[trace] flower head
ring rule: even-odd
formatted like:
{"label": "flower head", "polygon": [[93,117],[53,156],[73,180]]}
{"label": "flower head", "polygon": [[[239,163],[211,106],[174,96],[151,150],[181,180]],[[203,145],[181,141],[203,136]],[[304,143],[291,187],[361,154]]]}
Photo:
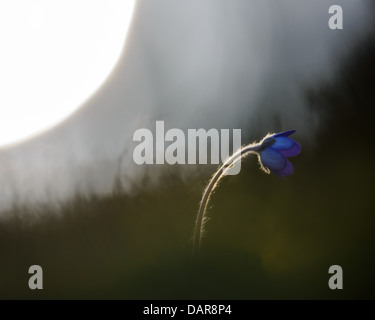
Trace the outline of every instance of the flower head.
{"label": "flower head", "polygon": [[294,169],[291,163],[288,158],[299,154],[301,150],[300,144],[288,137],[296,131],[295,130],[288,131],[266,136],[261,142],[257,151],[262,168],[266,173],[272,172],[280,177],[284,177],[292,174]]}

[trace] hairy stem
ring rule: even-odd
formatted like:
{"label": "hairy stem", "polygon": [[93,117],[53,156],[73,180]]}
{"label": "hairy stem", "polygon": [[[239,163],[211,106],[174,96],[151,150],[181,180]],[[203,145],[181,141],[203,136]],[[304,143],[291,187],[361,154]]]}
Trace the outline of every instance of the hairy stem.
{"label": "hairy stem", "polygon": [[224,164],[215,172],[208,184],[203,194],[200,204],[197,216],[196,221],[193,240],[193,254],[195,254],[200,248],[203,229],[203,223],[202,223],[206,213],[206,209],[211,195],[213,191],[217,185],[220,179],[225,175],[224,173],[237,162],[241,160],[244,156],[250,152],[255,152],[259,150],[261,144],[251,144],[243,147],[226,160]]}

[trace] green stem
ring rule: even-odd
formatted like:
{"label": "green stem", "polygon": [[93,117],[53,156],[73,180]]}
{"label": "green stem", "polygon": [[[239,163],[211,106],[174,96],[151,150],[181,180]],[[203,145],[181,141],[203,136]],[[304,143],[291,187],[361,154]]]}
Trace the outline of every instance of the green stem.
{"label": "green stem", "polygon": [[203,194],[200,204],[197,216],[196,221],[193,240],[193,254],[199,251],[201,243],[202,234],[203,226],[202,222],[205,215],[207,206],[212,192],[215,188],[220,179],[222,178],[226,170],[233,166],[236,162],[240,161],[247,153],[251,152],[255,152],[259,150],[260,144],[251,144],[242,148],[227,159],[223,165],[215,172],[208,184]]}

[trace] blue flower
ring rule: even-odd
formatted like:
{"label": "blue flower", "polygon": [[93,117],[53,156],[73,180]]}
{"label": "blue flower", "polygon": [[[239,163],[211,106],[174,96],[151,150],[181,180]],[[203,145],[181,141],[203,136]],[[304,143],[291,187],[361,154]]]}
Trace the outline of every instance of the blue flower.
{"label": "blue flower", "polygon": [[301,151],[301,147],[299,143],[288,137],[296,131],[292,130],[290,131],[282,132],[265,137],[261,143],[257,151],[259,156],[259,160],[262,166],[262,169],[268,173],[272,172],[280,177],[284,177],[292,174],[294,169],[292,163],[286,158],[298,155]]}

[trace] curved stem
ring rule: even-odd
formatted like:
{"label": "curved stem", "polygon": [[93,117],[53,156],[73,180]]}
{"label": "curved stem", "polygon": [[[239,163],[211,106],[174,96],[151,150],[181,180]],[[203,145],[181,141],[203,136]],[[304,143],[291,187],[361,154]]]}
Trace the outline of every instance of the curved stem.
{"label": "curved stem", "polygon": [[260,144],[251,144],[242,148],[231,156],[225,162],[214,174],[208,184],[203,194],[202,200],[201,200],[196,220],[193,242],[193,255],[198,251],[200,247],[202,234],[203,226],[202,222],[204,217],[210,196],[220,179],[226,171],[231,167],[237,162],[241,160],[244,155],[250,152],[254,152],[259,150]]}

